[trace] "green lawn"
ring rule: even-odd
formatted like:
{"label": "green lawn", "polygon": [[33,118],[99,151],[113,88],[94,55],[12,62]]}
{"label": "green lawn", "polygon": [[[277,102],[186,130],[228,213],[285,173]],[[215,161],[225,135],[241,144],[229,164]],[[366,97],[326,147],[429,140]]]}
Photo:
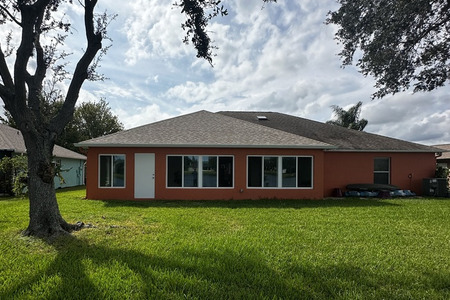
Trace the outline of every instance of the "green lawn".
{"label": "green lawn", "polygon": [[52,245],[39,240],[23,237],[18,233],[26,228],[28,220],[28,201],[21,199],[0,199],[0,299],[244,299],[450,299],[450,199],[405,199],[373,200],[355,199],[329,200],[200,201],[110,202],[83,200],[84,189],[59,191],[58,196],[61,213],[70,222],[82,221],[96,226],[75,233],[73,237]]}

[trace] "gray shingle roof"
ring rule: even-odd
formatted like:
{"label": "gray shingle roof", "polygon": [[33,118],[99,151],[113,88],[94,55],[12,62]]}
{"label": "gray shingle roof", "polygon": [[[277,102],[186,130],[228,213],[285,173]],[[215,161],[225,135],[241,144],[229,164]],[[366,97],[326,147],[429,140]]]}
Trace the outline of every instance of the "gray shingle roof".
{"label": "gray shingle roof", "polygon": [[[227,111],[218,113],[220,114],[272,128],[287,132],[336,146],[335,151],[375,151],[379,152],[383,151],[392,152],[440,152],[440,150],[432,147],[378,135],[354,130],[334,125],[327,124],[285,114],[272,112],[239,112]],[[257,116],[266,116],[267,120],[259,120]]]}
{"label": "gray shingle roof", "polygon": [[[349,129],[280,113],[270,112],[232,112],[232,111],[213,113],[206,111],[200,111],[195,113],[185,115],[157,122],[109,135],[81,142],[75,145],[82,147],[219,147],[298,148],[304,148],[327,149],[331,151],[422,152],[440,152],[440,149],[374,134]],[[264,116],[267,118],[261,120],[258,116]]]}
{"label": "gray shingle roof", "polygon": [[[26,149],[23,137],[20,131],[16,129],[0,123],[0,150],[11,150],[17,153],[26,154]],[[67,158],[85,160],[87,159],[86,156],[80,154],[65,148],[55,145],[53,155],[60,158]]]}
{"label": "gray shingle roof", "polygon": [[194,113],[185,115],[161,121],[105,136],[77,143],[76,145],[82,147],[150,147],[238,147],[242,148],[247,147],[264,148],[262,147],[279,148],[314,148],[325,149],[334,147],[326,143],[287,132],[268,127],[262,126],[220,114],[213,113],[206,111],[201,111]]}

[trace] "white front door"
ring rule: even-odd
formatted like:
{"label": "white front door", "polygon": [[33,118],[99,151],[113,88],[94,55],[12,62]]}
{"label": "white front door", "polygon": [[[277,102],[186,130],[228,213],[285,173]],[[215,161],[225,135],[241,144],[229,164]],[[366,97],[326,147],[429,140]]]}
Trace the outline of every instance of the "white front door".
{"label": "white front door", "polygon": [[155,197],[155,154],[151,153],[135,153],[135,175],[134,179],[135,183],[135,190],[134,194],[135,198],[146,198],[146,199]]}

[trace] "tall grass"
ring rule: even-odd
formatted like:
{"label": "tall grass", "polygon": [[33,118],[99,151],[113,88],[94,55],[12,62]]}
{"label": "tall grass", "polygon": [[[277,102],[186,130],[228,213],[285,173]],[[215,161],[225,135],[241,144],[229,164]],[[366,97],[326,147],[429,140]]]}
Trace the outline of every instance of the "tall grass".
{"label": "tall grass", "polygon": [[450,199],[403,199],[375,200],[353,199],[331,200],[196,201],[108,202],[83,200],[84,189],[59,191],[58,197],[61,210],[67,221],[91,223],[94,227],[75,233],[73,237],[50,244],[35,239],[22,237],[19,232],[27,226],[28,200],[12,199],[0,200],[0,299],[189,299],[450,299]]}

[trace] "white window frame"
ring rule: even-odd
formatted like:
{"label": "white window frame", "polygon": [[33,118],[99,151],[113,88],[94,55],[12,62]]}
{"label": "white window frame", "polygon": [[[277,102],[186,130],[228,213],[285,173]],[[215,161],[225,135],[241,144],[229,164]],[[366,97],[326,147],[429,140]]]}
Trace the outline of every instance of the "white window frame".
{"label": "white window frame", "polygon": [[[103,153],[98,155],[98,188],[103,189],[122,189],[126,188],[126,170],[127,172],[126,165],[126,155],[121,153],[111,154],[110,154]],[[103,156],[108,156],[112,158],[111,161],[111,177],[112,183],[111,181],[111,186],[101,186],[101,177],[100,179],[101,174],[100,169],[101,167],[100,162],[101,164],[101,159],[99,159]],[[114,168],[114,161],[113,157],[116,156],[123,156],[124,160],[124,182],[123,186],[114,186],[114,177],[113,179],[114,173],[113,174]]]}
{"label": "white window frame", "polygon": [[[314,157],[311,155],[248,155],[246,162],[246,185],[248,189],[314,189]],[[264,187],[264,157],[278,157],[277,183],[278,187]],[[282,174],[283,176],[282,159],[286,157],[292,157],[296,158],[296,187],[283,187],[282,184]],[[306,158],[304,157],[311,158],[311,187],[298,187],[298,158]],[[248,170],[249,164],[249,157],[258,157],[262,159],[262,166],[261,164],[262,172],[262,179],[261,177],[262,186],[259,187],[249,186],[249,168]]]}
{"label": "white window frame", "polygon": [[[203,155],[191,154],[171,154],[166,156],[166,175],[165,173],[166,181],[166,188],[171,189],[234,189],[235,181],[235,159],[234,155],[225,155],[207,154]],[[184,164],[186,156],[194,156],[198,157],[198,164],[197,169],[198,179],[197,177],[198,182],[198,186],[194,187],[184,187]],[[203,187],[203,157],[217,157],[217,170],[216,187]],[[181,165],[182,175],[181,182],[182,186],[178,187],[168,186],[168,163],[169,157],[181,157],[182,167]],[[232,158],[232,168],[233,166],[232,175],[232,187],[219,187],[219,159],[222,157],[227,157]]]}

